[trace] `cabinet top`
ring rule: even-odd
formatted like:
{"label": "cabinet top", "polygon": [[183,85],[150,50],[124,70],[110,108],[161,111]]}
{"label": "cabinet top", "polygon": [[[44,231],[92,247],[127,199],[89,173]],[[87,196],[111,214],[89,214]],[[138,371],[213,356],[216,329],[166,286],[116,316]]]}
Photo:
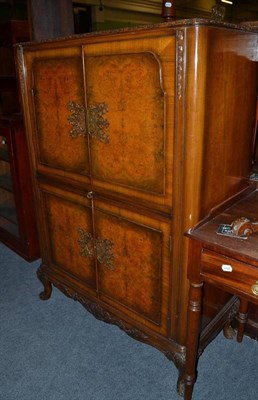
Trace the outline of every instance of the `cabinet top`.
{"label": "cabinet top", "polygon": [[59,37],[52,39],[22,43],[23,48],[29,47],[35,45],[39,43],[51,43],[60,42],[68,40],[72,42],[82,38],[107,37],[111,35],[118,35],[123,34],[134,35],[138,33],[147,33],[174,30],[200,26],[213,27],[224,29],[246,32],[257,33],[258,35],[258,23],[235,24],[224,22],[220,22],[215,20],[203,19],[183,19],[173,21],[156,24],[148,25],[143,25],[136,27],[109,30],[101,31],[95,31],[90,33],[80,34],[76,34],[69,36],[63,37]]}

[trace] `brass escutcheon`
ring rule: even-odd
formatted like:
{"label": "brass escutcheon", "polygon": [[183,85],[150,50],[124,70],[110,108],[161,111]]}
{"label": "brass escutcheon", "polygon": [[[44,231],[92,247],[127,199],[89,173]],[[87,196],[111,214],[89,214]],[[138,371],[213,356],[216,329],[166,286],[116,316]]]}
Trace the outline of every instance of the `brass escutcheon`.
{"label": "brass escutcheon", "polygon": [[258,281],[255,281],[257,282],[253,285],[252,285],[251,289],[253,294],[256,296],[258,296]]}

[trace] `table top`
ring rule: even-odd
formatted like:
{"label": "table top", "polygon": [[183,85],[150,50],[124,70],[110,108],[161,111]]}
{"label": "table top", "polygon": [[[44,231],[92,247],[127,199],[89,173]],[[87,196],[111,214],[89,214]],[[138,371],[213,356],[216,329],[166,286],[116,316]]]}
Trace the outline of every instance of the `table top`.
{"label": "table top", "polygon": [[239,217],[246,217],[252,221],[257,220],[258,222],[258,190],[253,190],[242,198],[236,200],[236,201],[223,211],[215,216],[207,220],[202,222],[194,228],[189,230],[185,235],[189,237],[202,242],[203,247],[233,257],[245,262],[249,262],[258,267],[258,233],[254,233],[245,239],[242,239],[238,237],[229,237],[220,235],[217,233],[218,229],[221,224],[230,224]]}

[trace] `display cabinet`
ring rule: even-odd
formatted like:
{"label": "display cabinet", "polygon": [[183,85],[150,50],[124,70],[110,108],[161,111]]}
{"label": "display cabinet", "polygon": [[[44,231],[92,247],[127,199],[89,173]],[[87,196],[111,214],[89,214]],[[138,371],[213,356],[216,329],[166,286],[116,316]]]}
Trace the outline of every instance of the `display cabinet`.
{"label": "display cabinet", "polygon": [[24,123],[21,113],[21,106],[18,87],[13,45],[18,42],[23,42],[29,40],[29,32],[28,21],[17,21],[13,20],[0,23],[0,56],[2,61],[0,64],[0,241],[8,246],[27,260],[31,261],[39,257],[39,250],[36,225],[35,220],[35,214],[31,184],[31,179]]}
{"label": "display cabinet", "polygon": [[39,248],[38,244],[34,205],[31,186],[31,178],[28,163],[28,157],[23,122],[21,118],[7,118],[1,117],[0,120],[0,240],[9,247],[14,250],[24,258],[29,261],[36,260],[39,256]]}

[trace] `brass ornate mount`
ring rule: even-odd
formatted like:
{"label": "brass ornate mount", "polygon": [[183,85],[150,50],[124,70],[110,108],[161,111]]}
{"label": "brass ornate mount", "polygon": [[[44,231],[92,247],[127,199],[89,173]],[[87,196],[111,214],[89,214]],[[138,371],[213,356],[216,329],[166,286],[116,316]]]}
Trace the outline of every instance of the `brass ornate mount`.
{"label": "brass ornate mount", "polygon": [[256,221],[252,221],[246,217],[241,217],[232,222],[232,231],[235,235],[240,236],[249,236],[254,233],[257,232],[258,232],[258,222]]}
{"label": "brass ornate mount", "polygon": [[97,260],[100,264],[104,264],[108,270],[113,270],[114,268],[113,261],[115,257],[113,253],[113,248],[114,244],[111,240],[107,239],[102,239],[98,237],[95,240],[91,233],[88,232],[84,229],[79,227],[78,232],[79,236],[78,243],[80,247],[79,255],[83,257],[94,258],[96,253]]}
{"label": "brass ornate mount", "polygon": [[82,105],[78,104],[73,101],[68,101],[67,107],[71,114],[68,118],[69,123],[72,125],[72,129],[70,131],[70,136],[73,138],[78,138],[76,137],[81,136],[85,137],[88,133],[91,137],[95,138],[104,143],[109,143],[109,136],[106,130],[109,126],[109,122],[102,117],[108,110],[108,105],[104,103],[101,103],[94,105],[89,106],[86,111]]}

